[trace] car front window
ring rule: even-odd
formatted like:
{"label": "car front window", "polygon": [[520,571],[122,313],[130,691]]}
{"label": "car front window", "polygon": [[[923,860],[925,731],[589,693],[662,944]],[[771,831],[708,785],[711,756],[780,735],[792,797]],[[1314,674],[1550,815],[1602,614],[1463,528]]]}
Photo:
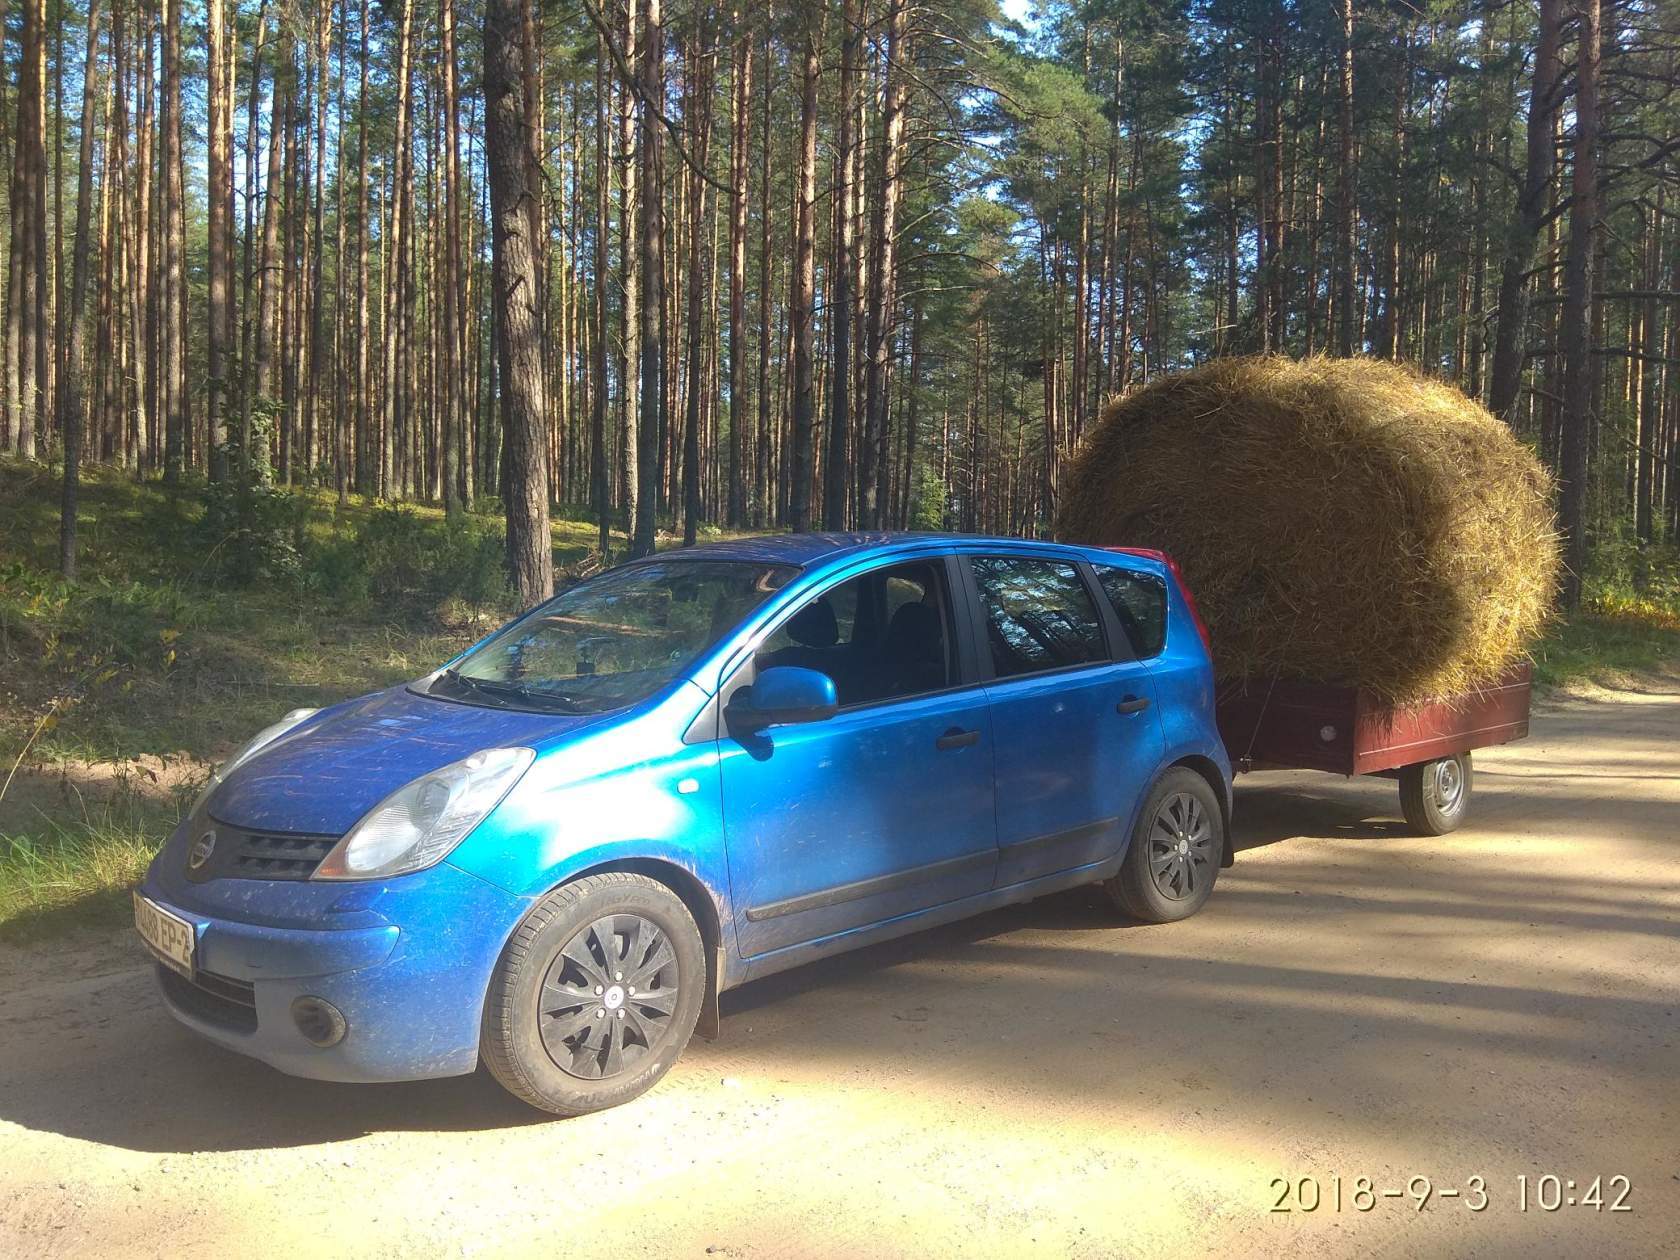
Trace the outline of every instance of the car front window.
{"label": "car front window", "polygon": [[686,560],[651,561],[618,569],[574,586],[479,646],[436,680],[434,690],[454,698],[507,707],[597,713],[642,700],[678,675],[795,574],[792,567],[749,562]]}

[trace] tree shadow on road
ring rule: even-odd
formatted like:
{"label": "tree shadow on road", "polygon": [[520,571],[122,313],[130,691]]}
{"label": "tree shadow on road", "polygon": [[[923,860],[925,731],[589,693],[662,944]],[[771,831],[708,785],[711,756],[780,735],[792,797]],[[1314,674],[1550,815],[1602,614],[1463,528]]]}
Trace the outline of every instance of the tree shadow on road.
{"label": "tree shadow on road", "polygon": [[[1494,1138],[1515,1122],[1454,1108],[1449,1090],[1418,1097],[1404,1065],[1429,1062],[1467,1091],[1488,1087],[1487,1063],[1535,1088],[1589,1062],[1631,1097],[1661,1098],[1669,1086],[1661,1047],[1678,1039],[1675,1007],[1659,987],[1673,968],[1680,885],[1631,875],[1583,883],[1576,871],[1510,863],[1485,847],[1501,832],[1498,813],[1459,856],[1443,842],[1371,843],[1399,836],[1387,784],[1305,788],[1288,783],[1241,799],[1245,851],[1304,835],[1333,846],[1322,862],[1238,857],[1203,915],[1182,925],[1127,927],[1096,888],[1060,893],[784,972],[725,995],[722,1040],[692,1045],[666,1090],[705,1102],[724,1076],[743,1074],[822,1087],[872,1072],[919,1090],[1024,1092],[1060,1107],[1222,1108],[1256,1122],[1283,1109],[1358,1133],[1470,1124]],[[377,1132],[511,1130],[549,1120],[508,1097],[486,1076],[376,1087],[300,1081],[198,1039],[169,1020],[143,968],[52,981],[53,951],[37,946],[24,981],[0,993],[0,1121],[141,1152],[243,1151],[334,1143]],[[1626,800],[1630,855],[1660,852],[1669,802],[1654,795]],[[1543,800],[1564,818],[1594,819],[1603,801],[1559,782]],[[1521,969],[1500,952],[1519,939],[1543,942]],[[1651,982],[1627,980],[1628,958],[1642,958]],[[562,1122],[594,1135],[599,1118]],[[1361,1082],[1359,1100],[1339,1096],[1349,1080]],[[663,1090],[637,1106],[659,1108]]]}

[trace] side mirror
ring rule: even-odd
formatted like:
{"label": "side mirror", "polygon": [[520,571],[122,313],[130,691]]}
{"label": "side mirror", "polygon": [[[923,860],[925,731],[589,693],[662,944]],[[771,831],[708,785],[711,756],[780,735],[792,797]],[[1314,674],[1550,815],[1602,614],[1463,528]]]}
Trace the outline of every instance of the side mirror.
{"label": "side mirror", "polygon": [[753,728],[821,721],[831,718],[838,710],[837,694],[832,678],[818,671],[794,666],[779,666],[763,670],[751,686],[737,693],[730,703],[731,719]]}

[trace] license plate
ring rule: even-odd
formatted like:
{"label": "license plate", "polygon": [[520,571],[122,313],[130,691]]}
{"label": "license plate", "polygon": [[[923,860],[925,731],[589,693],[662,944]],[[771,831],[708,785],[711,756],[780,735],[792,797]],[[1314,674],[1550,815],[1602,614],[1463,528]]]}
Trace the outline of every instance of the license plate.
{"label": "license plate", "polygon": [[164,963],[190,979],[193,974],[195,931],[191,923],[165,910],[136,892],[133,896],[136,929],[149,949]]}

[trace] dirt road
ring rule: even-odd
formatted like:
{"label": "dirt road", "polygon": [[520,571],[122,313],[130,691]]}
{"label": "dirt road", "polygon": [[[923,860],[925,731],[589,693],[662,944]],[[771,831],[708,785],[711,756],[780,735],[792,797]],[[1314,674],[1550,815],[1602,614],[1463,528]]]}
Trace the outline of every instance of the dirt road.
{"label": "dirt road", "polygon": [[[1239,784],[1239,856],[1200,918],[1172,927],[1116,927],[1089,893],[1059,896],[763,982],[729,996],[722,1040],[695,1043],[662,1088],[621,1110],[563,1123],[536,1119],[482,1078],[370,1089],[298,1082],[198,1041],[169,1021],[128,942],[105,937],[0,953],[0,1255],[544,1255],[557,1256],[1160,1255],[1169,1253],[1655,1255],[1680,1243],[1680,694],[1621,694],[1549,705],[1529,741],[1479,757],[1472,825],[1441,841],[1401,835],[1392,783],[1302,775],[1256,776]],[[1364,1195],[1361,1176],[1379,1193],[1431,1181],[1431,1200]],[[1560,1200],[1588,1198],[1598,1177],[1604,1208],[1552,1203],[1551,1174]]]}

